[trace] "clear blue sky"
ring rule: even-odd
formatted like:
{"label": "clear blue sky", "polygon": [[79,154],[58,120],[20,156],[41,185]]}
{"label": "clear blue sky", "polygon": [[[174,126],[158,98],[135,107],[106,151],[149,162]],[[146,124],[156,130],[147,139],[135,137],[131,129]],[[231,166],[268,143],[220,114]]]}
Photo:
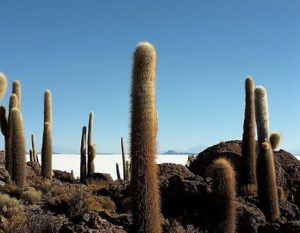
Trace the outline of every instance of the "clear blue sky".
{"label": "clear blue sky", "polygon": [[[154,1],[132,0],[128,1],[70,0],[32,1],[0,0],[0,70],[8,75],[10,85],[13,80],[21,80],[23,88],[23,112],[27,142],[29,146],[30,133],[35,133],[37,138],[37,146],[40,150],[43,124],[43,94],[46,89],[51,89],[53,96],[53,119],[54,149],[63,152],[74,152],[79,151],[82,126],[87,124],[89,112],[95,111],[94,136],[98,152],[119,152],[119,138],[123,135],[128,149],[130,88],[132,61],[132,54],[137,43],[147,40],[156,46],[158,55],[157,86],[157,104],[159,115],[159,150],[174,149],[184,150],[199,145],[208,146],[222,141],[241,138],[244,112],[244,80],[247,75],[253,75],[257,85],[263,85],[268,89],[270,114],[270,131],[279,130],[284,134],[283,149],[300,148],[300,0],[272,0],[232,1],[196,0],[184,1],[174,0]],[[8,94],[1,104],[8,105]]]}

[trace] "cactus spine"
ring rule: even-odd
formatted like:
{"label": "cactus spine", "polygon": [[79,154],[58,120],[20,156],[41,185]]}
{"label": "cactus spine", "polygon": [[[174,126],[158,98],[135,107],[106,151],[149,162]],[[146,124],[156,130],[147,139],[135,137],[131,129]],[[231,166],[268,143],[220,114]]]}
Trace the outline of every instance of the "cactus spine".
{"label": "cactus spine", "polygon": [[26,181],[26,156],[25,139],[24,134],[23,121],[21,112],[18,108],[14,108],[11,110],[10,117],[10,122],[12,134],[11,143],[11,153],[13,160],[12,178],[16,183],[16,184],[20,189],[24,189]]}
{"label": "cactus spine", "polygon": [[120,164],[116,163],[116,167],[117,179],[120,180],[121,180],[121,178],[119,169],[119,165]]}
{"label": "cactus spine", "polygon": [[257,176],[258,194],[260,205],[268,221],[274,221],[280,217],[280,212],[279,208],[278,195],[276,180],[275,167],[274,160],[274,156],[269,140],[269,118],[267,96],[266,90],[262,87],[257,87],[255,90],[255,96],[256,118],[258,137],[258,144],[257,167]]}
{"label": "cactus spine", "polygon": [[21,108],[21,84],[19,80],[17,80],[13,82],[12,91],[12,93],[16,95],[17,97],[17,106],[20,110]]}
{"label": "cactus spine", "polygon": [[156,101],[155,90],[156,68],[156,53],[155,48],[150,44],[145,42],[138,45],[135,51],[133,68],[131,92],[131,141],[130,145],[131,149],[131,182],[133,193],[133,210],[134,232],[139,233],[159,233],[163,230],[161,229],[160,208],[160,199],[158,179],[158,174],[156,162]]}
{"label": "cactus spine", "polygon": [[255,186],[257,184],[256,173],[256,152],[255,129],[255,111],[254,88],[254,81],[252,77],[247,77],[245,83],[245,92],[246,96],[245,101],[245,113],[243,131],[242,150],[245,179],[245,184],[247,187],[251,186]]}
{"label": "cactus spine", "polygon": [[0,100],[2,100],[5,95],[7,88],[7,80],[6,76],[2,73],[0,73]]}
{"label": "cactus spine", "polygon": [[45,122],[47,123],[44,123],[43,142],[42,147],[42,164],[41,168],[42,176],[48,179],[52,179],[52,138],[51,127],[49,122]]}
{"label": "cactus spine", "polygon": [[43,134],[42,151],[42,162],[42,169],[41,167],[42,172],[42,176],[49,179],[52,179],[52,95],[50,91],[46,90],[44,94],[44,130]]}
{"label": "cactus spine", "polygon": [[235,233],[236,225],[236,206],[235,202],[236,196],[236,186],[235,173],[230,163],[225,158],[221,158],[214,161],[212,168],[213,176],[213,191],[215,199],[214,201],[218,207],[214,210],[215,212],[214,219],[215,223],[213,227],[214,229],[213,233]]}
{"label": "cactus spine", "polygon": [[95,171],[95,162],[94,162],[96,154],[96,147],[97,146],[93,145],[93,127],[94,113],[92,112],[90,112],[89,116],[88,133],[88,175],[92,175]]}
{"label": "cactus spine", "polygon": [[86,169],[87,164],[86,159],[86,128],[85,125],[82,129],[81,147],[81,154],[80,171],[80,180],[83,184],[85,181],[87,172]]}
{"label": "cactus spine", "polygon": [[124,150],[123,137],[121,137],[121,149],[122,155],[123,171],[123,176],[124,180],[127,180],[126,165],[125,152]]}

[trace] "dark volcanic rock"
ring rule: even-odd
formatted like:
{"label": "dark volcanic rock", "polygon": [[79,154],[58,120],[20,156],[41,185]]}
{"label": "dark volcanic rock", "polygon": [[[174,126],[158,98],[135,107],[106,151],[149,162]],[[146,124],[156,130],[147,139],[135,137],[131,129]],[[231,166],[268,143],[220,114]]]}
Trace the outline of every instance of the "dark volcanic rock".
{"label": "dark volcanic rock", "polygon": [[[193,173],[206,177],[207,175],[206,171],[210,164],[215,160],[220,157],[225,157],[230,160],[233,165],[236,172],[238,184],[242,185],[243,182],[241,180],[242,176],[241,167],[242,162],[241,147],[241,141],[229,141],[227,142],[222,142],[218,144],[208,148],[202,152],[190,163],[189,168]],[[276,176],[277,184],[282,187],[285,192],[288,199],[296,203],[299,208],[300,204],[300,161],[296,159],[293,155],[283,150],[275,151],[274,155],[276,168]]]}
{"label": "dark volcanic rock", "polygon": [[265,216],[263,214],[256,206],[250,203],[245,201],[241,198],[239,198],[237,204],[237,232],[250,233],[256,233],[259,226],[265,224],[266,222]]}
{"label": "dark volcanic rock", "polygon": [[63,225],[59,231],[59,233],[123,233],[127,232],[121,226],[115,225],[102,218],[96,213],[88,213],[90,214],[86,214],[86,216],[82,217],[83,222],[81,221],[77,223]]}
{"label": "dark volcanic rock", "polygon": [[54,178],[56,178],[61,181],[63,182],[74,183],[75,179],[73,175],[71,175],[73,174],[65,171],[55,170],[53,170],[54,176]]}

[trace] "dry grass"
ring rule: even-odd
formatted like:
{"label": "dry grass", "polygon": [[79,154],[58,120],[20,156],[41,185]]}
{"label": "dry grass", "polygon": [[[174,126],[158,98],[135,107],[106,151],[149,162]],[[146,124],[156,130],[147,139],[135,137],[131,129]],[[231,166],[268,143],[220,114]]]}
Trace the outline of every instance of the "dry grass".
{"label": "dry grass", "polygon": [[7,233],[18,232],[19,232],[19,229],[23,228],[24,224],[26,220],[26,214],[24,208],[19,202],[17,199],[13,198],[6,194],[0,194],[0,216],[1,220],[0,227],[0,232],[2,231]]}
{"label": "dry grass", "polygon": [[42,197],[42,193],[39,191],[38,191],[31,187],[27,188],[24,192],[23,191],[20,197],[20,199],[24,201],[27,204],[36,204],[40,203]]}

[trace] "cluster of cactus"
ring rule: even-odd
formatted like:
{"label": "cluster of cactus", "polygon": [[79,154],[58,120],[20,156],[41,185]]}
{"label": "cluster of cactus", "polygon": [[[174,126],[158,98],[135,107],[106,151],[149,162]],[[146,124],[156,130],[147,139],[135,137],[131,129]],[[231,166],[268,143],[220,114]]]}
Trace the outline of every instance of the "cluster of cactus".
{"label": "cluster of cactus", "polygon": [[[80,155],[81,153],[80,162],[80,179],[82,183],[84,183],[87,175],[91,175],[95,173],[95,168],[96,148],[96,144],[93,144],[93,127],[94,113],[90,111],[89,118],[88,128],[88,132],[87,141],[86,138],[86,126],[84,126],[82,130],[81,144]],[[86,156],[86,152],[87,154],[89,156]]]}
{"label": "cluster of cactus", "polygon": [[[123,179],[125,180],[129,180],[129,161],[126,161],[125,151],[124,148],[123,137],[121,137],[121,149],[123,170]],[[119,164],[117,163],[116,163],[116,169],[117,177],[120,181],[121,177],[119,168]]]}
{"label": "cluster of cactus", "polygon": [[30,152],[30,162],[40,163],[39,162],[39,161],[36,150],[35,143],[35,137],[33,133],[31,136],[31,145],[32,147],[29,152]]}
{"label": "cluster of cactus", "polygon": [[[243,134],[242,147],[245,187],[250,190],[257,190],[257,192],[261,207],[266,217],[270,221],[274,221],[280,217],[277,188],[275,170],[274,156],[273,152],[278,146],[280,144],[281,136],[279,132],[275,132],[269,135],[269,118],[267,96],[266,89],[260,86],[254,89],[254,82],[252,77],[247,77],[245,83],[246,101],[245,110],[244,129]],[[255,135],[255,126],[257,127],[258,141],[256,146]]]}
{"label": "cluster of cactus", "polygon": [[41,168],[42,176],[48,179],[52,179],[52,95],[50,91],[46,90],[44,94],[44,119],[43,138],[42,142],[41,159]]}
{"label": "cluster of cactus", "polygon": [[161,224],[160,201],[157,166],[155,161],[156,157],[156,133],[157,129],[156,114],[156,97],[155,92],[156,70],[156,52],[154,47],[150,44],[146,42],[138,45],[135,51],[133,68],[131,92],[131,131],[130,135],[131,167],[131,179],[133,207],[134,232],[159,233],[162,231]]}
{"label": "cluster of cactus", "polygon": [[[6,108],[3,106],[0,107],[0,116],[1,130],[5,138],[5,166],[12,178],[12,179],[21,190],[25,187],[26,179],[26,155],[25,140],[23,122],[21,108],[21,85],[20,81],[14,81],[13,84],[12,93],[10,97],[9,108],[8,114],[6,114]],[[7,83],[5,75],[0,74],[0,92],[1,90],[0,96],[3,98]]]}
{"label": "cluster of cactus", "polygon": [[260,86],[255,89],[255,103],[256,121],[258,137],[258,143],[257,166],[257,186],[259,202],[262,209],[268,221],[274,221],[280,217],[279,203],[278,198],[278,193],[276,179],[274,157],[273,150],[280,140],[274,140],[274,138],[279,137],[277,133],[276,133],[271,136],[273,143],[273,148],[270,142],[269,133],[269,117],[267,95],[266,89]]}

